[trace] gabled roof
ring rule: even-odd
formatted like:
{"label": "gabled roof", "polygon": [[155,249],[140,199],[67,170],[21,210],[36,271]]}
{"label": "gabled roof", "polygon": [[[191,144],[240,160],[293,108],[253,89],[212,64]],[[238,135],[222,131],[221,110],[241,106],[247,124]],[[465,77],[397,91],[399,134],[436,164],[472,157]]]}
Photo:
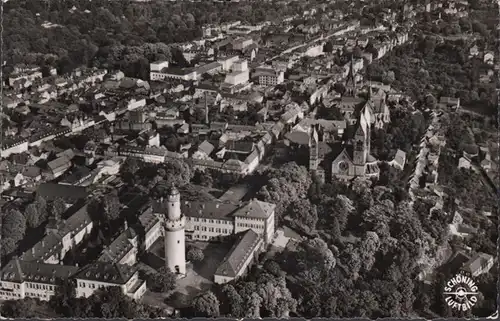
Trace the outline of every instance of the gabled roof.
{"label": "gabled roof", "polygon": [[97,281],[100,282],[116,284],[123,284],[127,283],[137,270],[137,267],[133,267],[128,265],[104,262],[98,262],[100,261],[94,263],[87,266],[80,271],[74,275],[75,278],[83,280]]}
{"label": "gabled roof", "polygon": [[239,208],[233,215],[233,216],[254,218],[265,219],[269,218],[274,211],[276,205],[271,203],[265,202],[259,200],[253,199],[244,205],[244,206]]}
{"label": "gabled roof", "polygon": [[469,261],[464,264],[463,269],[469,272],[473,273],[481,269],[489,261],[493,258],[491,255],[484,253],[480,252],[473,256]]}
{"label": "gabled roof", "polygon": [[215,147],[209,142],[206,139],[205,141],[201,143],[198,147],[198,151],[205,153],[206,155],[210,155],[213,151]]}
{"label": "gabled roof", "polygon": [[125,255],[131,251],[135,247],[131,241],[136,235],[134,229],[128,228],[115,239],[108,247],[104,249],[101,255],[98,260],[102,262],[115,263],[119,262]]}
{"label": "gabled roof", "polygon": [[235,212],[238,209],[239,205],[217,201],[205,202],[197,202],[185,201],[181,203],[181,210],[184,215],[188,217],[210,218],[215,219],[230,219],[231,214]]}
{"label": "gabled roof", "polygon": [[78,271],[78,267],[61,265],[29,262],[14,257],[1,271],[1,279],[6,281],[20,283],[28,281],[39,283],[54,284],[58,278],[65,279],[69,278]]}
{"label": "gabled roof", "polygon": [[285,137],[288,140],[293,143],[301,145],[308,145],[309,143],[309,134],[305,132],[299,131],[294,131],[286,134]]}
{"label": "gabled roof", "polygon": [[76,200],[77,199],[85,199],[88,195],[87,187],[62,185],[54,183],[43,183],[39,185],[37,190],[37,194],[48,200],[52,200],[57,198],[70,199]]}
{"label": "gabled roof", "polygon": [[59,157],[49,162],[48,163],[47,165],[49,169],[53,172],[55,172],[60,169],[63,168],[72,166],[71,165],[71,160],[65,155],[60,157]]}
{"label": "gabled roof", "polygon": [[236,277],[240,271],[243,265],[250,255],[252,255],[256,248],[259,244],[261,240],[261,236],[252,230],[251,229],[237,234],[240,239],[235,244],[224,259],[221,265],[216,269],[215,275],[225,276],[230,277]]}

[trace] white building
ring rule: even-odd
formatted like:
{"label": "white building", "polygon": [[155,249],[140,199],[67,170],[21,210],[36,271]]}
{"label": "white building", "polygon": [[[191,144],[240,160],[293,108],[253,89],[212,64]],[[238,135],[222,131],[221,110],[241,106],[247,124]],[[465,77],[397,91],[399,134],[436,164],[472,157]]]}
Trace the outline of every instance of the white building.
{"label": "white building", "polygon": [[146,281],[139,279],[139,273],[137,267],[115,263],[101,262],[96,262],[87,266],[73,276],[76,281],[76,297],[80,298],[81,297],[86,298],[90,296],[99,289],[114,286],[119,286],[122,290],[124,294],[135,300],[140,299],[146,291]]}
{"label": "white building", "polygon": [[168,61],[159,61],[161,62],[150,63],[150,81],[162,81],[168,79],[175,79],[187,81],[196,80],[198,75],[196,71],[188,68],[183,69],[177,68],[170,68]]}
{"label": "white building", "polygon": [[169,62],[167,61],[158,61],[150,64],[150,79],[153,80],[163,80],[164,78],[162,75],[164,70],[168,68],[169,68]]}
{"label": "white building", "polygon": [[257,200],[253,200],[243,205],[226,203],[217,201],[211,202],[182,202],[182,211],[187,216],[186,233],[187,237],[193,240],[199,240],[206,241],[216,239],[220,239],[226,236],[244,231],[250,229],[262,236],[266,244],[272,240],[275,231],[274,214],[275,205]]}
{"label": "white building", "polygon": [[36,298],[47,302],[54,293],[56,286],[56,280],[60,278],[65,279],[70,277],[78,271],[78,267],[60,265],[56,264],[36,263],[25,261],[16,257],[9,261],[1,272],[0,300],[12,300],[23,299],[27,297]]}
{"label": "white building", "polygon": [[234,50],[242,50],[254,43],[253,42],[252,38],[240,38],[236,40],[232,43],[232,45]]}
{"label": "white building", "polygon": [[491,268],[493,267],[495,259],[493,256],[482,252],[480,252],[475,255],[467,262],[466,262],[462,268],[465,271],[469,273],[474,277],[476,277],[482,274],[488,273]]}
{"label": "white building", "polygon": [[249,75],[248,64],[246,60],[240,60],[235,62],[234,62],[232,66],[232,72],[229,74],[227,74],[224,82],[226,83],[234,86],[244,84],[248,82],[249,80]]}
{"label": "white building", "polygon": [[222,69],[223,71],[227,71],[231,70],[232,67],[235,62],[239,61],[239,56],[236,55],[234,56],[222,58],[220,58],[216,61],[218,62],[222,65]]}
{"label": "white building", "polygon": [[76,246],[83,240],[84,236],[89,234],[93,228],[93,223],[87,212],[87,204],[86,204],[65,221],[63,220],[50,219],[46,227],[46,235],[29,250],[22,254],[21,259],[25,261],[31,261],[42,262],[50,264],[60,264],[65,255],[71,248]]}
{"label": "white building", "polygon": [[259,234],[250,229],[243,232],[239,235],[240,237],[238,241],[237,241],[224,259],[222,263],[217,269],[214,275],[214,282],[218,284],[223,284],[231,281],[243,275],[250,267],[253,262],[256,261],[258,255],[263,248],[264,243]]}
{"label": "white building", "polygon": [[258,68],[256,69],[256,73],[258,76],[258,80],[260,85],[267,86],[272,86],[277,85],[283,83],[284,79],[284,72],[282,71],[276,71],[275,69],[271,68]]}

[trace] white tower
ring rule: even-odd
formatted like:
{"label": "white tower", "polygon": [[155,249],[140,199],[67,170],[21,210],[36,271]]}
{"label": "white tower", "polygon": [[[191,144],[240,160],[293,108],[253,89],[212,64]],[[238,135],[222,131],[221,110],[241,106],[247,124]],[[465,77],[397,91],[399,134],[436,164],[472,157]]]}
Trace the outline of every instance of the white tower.
{"label": "white tower", "polygon": [[172,185],[166,200],[162,198],[160,201],[165,216],[163,221],[164,225],[164,234],[165,262],[169,269],[176,274],[185,275],[186,273],[185,246],[185,216],[181,213],[180,204],[180,192]]}

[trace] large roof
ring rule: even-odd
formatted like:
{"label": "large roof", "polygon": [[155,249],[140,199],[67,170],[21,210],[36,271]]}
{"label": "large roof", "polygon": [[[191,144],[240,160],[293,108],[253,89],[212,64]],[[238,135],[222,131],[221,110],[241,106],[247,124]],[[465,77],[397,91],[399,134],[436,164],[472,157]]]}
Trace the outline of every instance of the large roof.
{"label": "large roof", "polygon": [[186,201],[181,203],[181,209],[185,216],[192,217],[208,218],[217,219],[231,219],[232,221],[231,214],[233,213],[238,209],[239,205],[223,202],[218,201],[204,202],[196,202]]}
{"label": "large roof", "polygon": [[102,262],[115,263],[119,262],[122,258],[134,248],[132,241],[136,234],[132,228],[129,228],[122,233],[105,249],[103,251],[101,255],[98,260]]}
{"label": "large roof", "polygon": [[76,200],[77,199],[84,199],[88,196],[88,192],[86,187],[78,186],[73,186],[63,185],[55,183],[41,183],[37,190],[37,194],[48,200],[52,200],[56,198],[72,199]]}
{"label": "large roof", "polygon": [[51,231],[45,236],[29,250],[22,255],[22,259],[28,261],[44,261],[48,259],[53,255],[60,253],[63,247],[62,244],[62,238],[66,235],[70,233],[76,234],[86,227],[92,221],[87,211],[87,204],[85,204],[66,220],[54,225],[55,229],[57,226],[57,231]]}
{"label": "large roof", "polygon": [[221,264],[217,269],[215,274],[218,275],[232,277],[236,277],[243,266],[243,265],[249,256],[252,255],[256,248],[262,240],[260,235],[253,231],[251,229],[237,234],[239,239],[232,248]]}
{"label": "large roof", "polygon": [[265,202],[259,200],[253,199],[247,203],[242,207],[239,208],[232,216],[247,217],[254,218],[265,219],[269,218],[274,211],[276,205],[271,203]]}
{"label": "large roof", "polygon": [[57,278],[67,279],[78,271],[78,267],[53,264],[27,262],[18,258],[15,258],[10,261],[7,264],[1,271],[1,279],[6,281],[20,283],[28,281],[39,283],[54,284]]}
{"label": "large roof", "polygon": [[103,262],[96,262],[83,268],[82,270],[75,274],[75,278],[83,280],[88,280],[116,284],[123,284],[127,283],[137,270],[138,268],[127,265],[113,263]]}

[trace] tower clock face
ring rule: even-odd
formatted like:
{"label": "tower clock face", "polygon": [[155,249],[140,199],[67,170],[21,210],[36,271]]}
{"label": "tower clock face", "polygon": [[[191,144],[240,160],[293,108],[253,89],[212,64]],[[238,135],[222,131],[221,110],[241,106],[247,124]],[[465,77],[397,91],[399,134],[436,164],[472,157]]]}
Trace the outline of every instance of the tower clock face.
{"label": "tower clock face", "polygon": [[348,164],[344,161],[340,161],[342,162],[339,162],[338,166],[340,171],[343,172],[347,172],[348,170]]}

